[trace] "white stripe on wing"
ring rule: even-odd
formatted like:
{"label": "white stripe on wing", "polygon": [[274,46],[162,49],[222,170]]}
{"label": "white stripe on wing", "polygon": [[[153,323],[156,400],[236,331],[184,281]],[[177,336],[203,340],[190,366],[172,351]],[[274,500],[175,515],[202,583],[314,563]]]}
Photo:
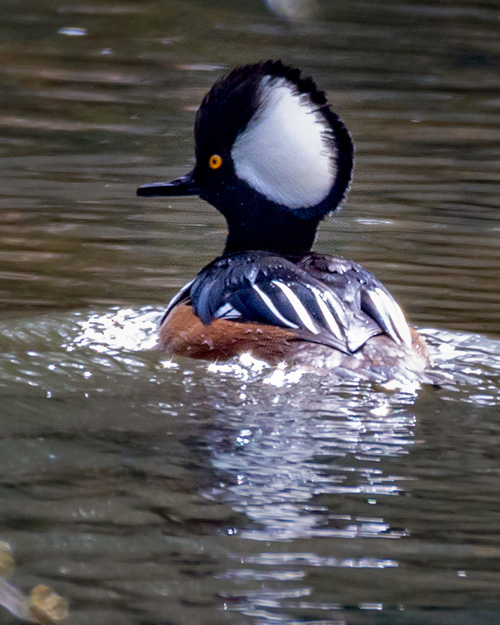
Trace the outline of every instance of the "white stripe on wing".
{"label": "white stripe on wing", "polygon": [[388,326],[392,336],[397,340],[399,340],[409,346],[411,346],[412,342],[410,331],[401,309],[397,303],[384,291],[378,287],[376,287],[366,293],[372,300],[376,309],[379,311],[384,321]]}
{"label": "white stripe on wing", "polygon": [[263,292],[256,284],[253,284],[252,287],[272,313],[280,321],[287,326],[296,329],[300,327],[286,318],[281,314],[273,303],[270,297]]}
{"label": "white stripe on wing", "polygon": [[277,280],[272,280],[272,283],[276,285],[285,295],[303,324],[308,330],[314,334],[319,334],[320,331],[312,318],[300,300],[290,287],[283,283]]}
{"label": "white stripe on wing", "polygon": [[342,340],[344,338],[341,331],[340,327],[337,321],[334,317],[332,313],[324,301],[321,293],[317,290],[313,288],[312,290],[315,296],[316,301],[319,307],[328,328],[332,333],[333,335]]}

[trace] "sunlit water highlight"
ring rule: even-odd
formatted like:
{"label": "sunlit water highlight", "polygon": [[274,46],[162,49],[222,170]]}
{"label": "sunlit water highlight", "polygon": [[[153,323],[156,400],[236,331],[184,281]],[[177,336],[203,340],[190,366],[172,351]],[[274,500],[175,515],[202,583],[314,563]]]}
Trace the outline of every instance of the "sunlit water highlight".
{"label": "sunlit water highlight", "polygon": [[[500,368],[500,341],[475,334],[450,332],[432,329],[418,329],[429,344],[433,369],[448,373],[443,384],[449,391],[457,392],[466,384],[467,401],[494,406],[498,400]],[[126,349],[134,351],[156,350],[158,324],[163,313],[161,309],[146,307],[138,310],[129,309],[113,310],[106,313],[97,313],[87,316],[75,315],[78,333],[62,345],[70,352],[77,347],[86,347],[97,352],[110,353]],[[234,359],[227,364],[213,363],[206,365],[194,362],[194,366],[203,367],[215,376],[225,374],[231,375],[243,382],[255,381],[262,372],[267,374],[261,378],[262,383],[276,386],[299,383],[305,372],[298,368],[292,369],[284,364],[272,367],[247,355]],[[417,384],[403,389],[410,393],[415,392],[421,387]],[[176,360],[171,358],[163,366],[177,367]],[[326,375],[326,379],[318,382],[328,387],[331,383]],[[382,387],[388,390],[392,389],[390,384]],[[355,382],[350,386],[359,387],[359,383]]]}
{"label": "sunlit water highlight", "polygon": [[[499,437],[500,429],[481,411],[499,400],[500,358],[498,341],[470,334],[425,330],[437,367],[443,367],[456,380],[445,387],[387,390],[364,382],[331,386],[327,376],[274,368],[244,357],[227,364],[175,359],[154,349],[156,326],[163,310],[149,307],[47,315],[1,323],[5,357],[2,364],[1,389],[5,393],[0,475],[4,486],[20,491],[4,506],[5,530],[14,547],[31,550],[33,526],[42,524],[37,550],[45,564],[38,571],[61,578],[59,592],[74,598],[82,581],[90,576],[99,582],[86,598],[92,604],[99,597],[122,593],[127,605],[161,615],[165,591],[171,600],[173,591],[184,605],[191,593],[199,593],[193,607],[213,605],[212,591],[224,602],[228,611],[265,621],[289,622],[290,614],[310,613],[316,615],[344,609],[346,579],[342,599],[310,583],[315,571],[360,574],[359,585],[366,571],[400,571],[400,582],[410,586],[418,581],[412,562],[422,557],[443,570],[456,565],[456,580],[467,579],[467,561],[474,568],[495,552],[476,531],[467,540],[469,522],[447,508],[449,497],[463,497],[463,488],[472,488],[468,497],[486,503],[492,495],[477,494],[476,470],[471,467],[458,496],[457,483],[451,480],[443,490],[437,452],[448,472],[463,471],[454,435],[463,441],[464,425],[457,421],[461,413],[476,421],[476,436],[485,427]],[[395,581],[372,582],[372,591],[350,589],[347,602],[364,611],[398,607]],[[453,531],[464,537],[443,551],[434,545],[435,532]],[[437,600],[441,589],[431,582],[424,583],[427,594]],[[180,580],[157,585],[173,567]],[[201,577],[208,586],[194,592],[192,581]],[[112,408],[117,401],[130,407],[125,414]],[[422,604],[408,594],[405,609]],[[342,623],[344,619],[323,619],[325,623]],[[132,551],[126,535],[133,530]],[[456,431],[443,434],[453,421]],[[458,596],[447,607],[458,607]],[[475,407],[464,412],[459,404]],[[126,551],[117,559],[115,549]]]}

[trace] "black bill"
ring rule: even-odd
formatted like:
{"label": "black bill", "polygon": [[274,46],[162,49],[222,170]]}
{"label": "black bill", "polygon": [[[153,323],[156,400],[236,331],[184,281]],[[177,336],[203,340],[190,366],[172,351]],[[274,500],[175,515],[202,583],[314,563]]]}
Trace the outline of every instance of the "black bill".
{"label": "black bill", "polygon": [[159,196],[178,196],[197,195],[199,194],[199,190],[194,180],[192,172],[177,179],[167,182],[154,183],[142,185],[137,189],[137,195],[146,197]]}

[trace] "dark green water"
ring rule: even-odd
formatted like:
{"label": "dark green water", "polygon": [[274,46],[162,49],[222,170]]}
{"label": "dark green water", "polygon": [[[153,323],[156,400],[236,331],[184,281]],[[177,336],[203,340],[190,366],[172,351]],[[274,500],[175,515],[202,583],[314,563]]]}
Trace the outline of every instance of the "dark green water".
{"label": "dark green water", "polygon": [[[3,1],[0,28],[0,539],[11,542],[18,564],[12,582],[24,590],[45,582],[70,600],[70,624],[167,624],[490,625],[500,621],[500,235],[498,146],[500,139],[500,46],[497,2],[292,1],[74,2]],[[134,191],[140,183],[172,178],[189,170],[193,158],[192,117],[204,93],[224,70],[243,62],[280,57],[314,76],[352,132],[357,156],[354,184],[343,211],[323,224],[316,249],[358,260],[385,282],[430,341],[436,363],[457,380],[446,389],[375,389],[364,384],[333,388],[326,379],[239,364],[217,368],[153,352],[155,325],[170,296],[223,248],[224,222],[214,209],[195,198],[140,201]],[[0,612],[0,624],[14,621],[6,612]],[[293,9],[302,19],[284,17]]]}

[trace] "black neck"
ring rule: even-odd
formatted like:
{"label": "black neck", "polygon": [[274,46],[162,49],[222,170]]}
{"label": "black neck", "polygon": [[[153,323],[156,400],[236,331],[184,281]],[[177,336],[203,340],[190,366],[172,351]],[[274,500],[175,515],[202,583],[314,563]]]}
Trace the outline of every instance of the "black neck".
{"label": "black neck", "polygon": [[318,224],[316,220],[301,219],[289,213],[269,211],[266,215],[265,220],[256,220],[250,213],[244,221],[227,218],[229,230],[224,253],[229,253],[252,250],[262,250],[286,254],[293,254],[310,251],[315,239]]}

